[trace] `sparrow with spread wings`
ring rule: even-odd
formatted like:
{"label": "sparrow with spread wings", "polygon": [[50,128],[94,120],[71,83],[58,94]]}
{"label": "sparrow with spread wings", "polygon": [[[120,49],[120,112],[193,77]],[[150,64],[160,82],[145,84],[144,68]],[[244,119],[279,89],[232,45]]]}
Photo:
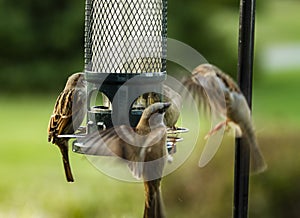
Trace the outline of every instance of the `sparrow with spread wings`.
{"label": "sparrow with spread wings", "polygon": [[231,77],[223,72],[218,68],[210,64],[202,64],[194,69],[191,76],[184,79],[183,83],[187,88],[195,97],[204,110],[214,111],[224,116],[225,117],[225,121],[218,124],[207,134],[207,138],[211,136],[223,127],[233,124],[240,136],[245,138],[250,149],[250,153],[252,172],[257,173],[264,171],[266,169],[266,165],[264,159],[257,142],[252,122],[250,109],[243,94],[238,86]]}
{"label": "sparrow with spread wings", "polygon": [[144,179],[145,195],[145,199],[144,218],[161,218],[165,216],[161,194],[160,185],[167,156],[166,142],[167,132],[167,128],[163,121],[165,113],[171,104],[167,102],[163,103],[154,103],[147,107],[143,112],[139,122],[135,128],[125,125],[115,126],[106,130],[98,131],[92,133],[81,141],[85,146],[81,149],[85,154],[92,155],[118,156],[127,162],[128,166],[135,178]]}

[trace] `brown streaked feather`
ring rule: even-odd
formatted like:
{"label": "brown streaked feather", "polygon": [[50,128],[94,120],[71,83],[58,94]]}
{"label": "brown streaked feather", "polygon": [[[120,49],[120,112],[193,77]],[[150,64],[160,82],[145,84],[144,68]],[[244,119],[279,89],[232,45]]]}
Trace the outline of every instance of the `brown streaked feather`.
{"label": "brown streaked feather", "polygon": [[196,68],[193,72],[191,76],[183,79],[183,84],[194,97],[195,101],[198,102],[199,107],[203,110],[206,115],[211,113],[213,111],[225,115],[226,111],[226,106],[224,100],[224,94],[222,90],[223,86],[221,82],[213,71],[203,71],[207,68],[201,69]]}
{"label": "brown streaked feather", "polygon": [[113,127],[106,130],[94,132],[84,139],[80,140],[85,145],[83,150],[85,154],[93,155],[118,156],[124,159],[129,160],[134,160],[137,155],[142,147],[149,147],[157,141],[161,139],[166,132],[166,129],[162,127],[152,130],[149,134],[144,137],[136,133],[133,128],[125,125],[120,125],[122,126]]}
{"label": "brown streaked feather", "polygon": [[221,79],[225,85],[230,91],[234,91],[238,93],[241,93],[240,89],[236,82],[228,75],[223,72],[218,68],[214,66],[212,66],[216,73],[217,77]]}
{"label": "brown streaked feather", "polygon": [[[85,145],[83,149],[82,147],[83,152],[89,155],[110,156],[117,156],[123,158],[125,158],[126,155],[123,149],[123,147],[127,145],[126,144],[119,136],[116,132],[116,128],[109,128],[109,129],[101,131],[100,132],[96,131],[91,134],[88,135],[88,137],[78,140],[81,142]],[[119,127],[122,128],[128,128],[130,127],[124,126]]]}
{"label": "brown streaked feather", "polygon": [[48,140],[49,142],[53,140],[53,137],[62,134],[67,134],[72,133],[78,128],[82,121],[85,113],[84,106],[85,108],[85,97],[79,95],[84,95],[83,91],[72,89],[70,90],[65,90],[61,93],[57,99],[53,112],[49,122],[48,130],[49,136]]}

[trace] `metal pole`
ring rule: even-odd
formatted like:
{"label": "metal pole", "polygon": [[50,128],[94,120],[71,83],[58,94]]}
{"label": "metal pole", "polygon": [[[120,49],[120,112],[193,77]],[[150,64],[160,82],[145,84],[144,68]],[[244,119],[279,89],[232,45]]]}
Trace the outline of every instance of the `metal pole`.
{"label": "metal pole", "polygon": [[[240,0],[240,17],[239,40],[239,49],[238,72],[238,82],[242,91],[245,96],[251,109],[252,89],[252,83],[253,61],[254,39],[255,13],[255,0]],[[239,139],[236,139],[235,162],[234,183],[234,199],[233,218],[248,218],[248,203],[249,181],[250,152],[249,147],[245,145],[243,138]]]}

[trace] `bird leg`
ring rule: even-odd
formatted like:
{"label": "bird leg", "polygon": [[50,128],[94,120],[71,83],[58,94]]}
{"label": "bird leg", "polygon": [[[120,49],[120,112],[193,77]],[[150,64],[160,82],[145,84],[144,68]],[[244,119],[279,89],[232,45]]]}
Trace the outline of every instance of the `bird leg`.
{"label": "bird leg", "polygon": [[229,123],[229,121],[227,118],[226,120],[217,124],[213,129],[209,131],[205,137],[206,140],[211,136],[213,135],[218,131],[224,126],[225,126],[227,127]]}

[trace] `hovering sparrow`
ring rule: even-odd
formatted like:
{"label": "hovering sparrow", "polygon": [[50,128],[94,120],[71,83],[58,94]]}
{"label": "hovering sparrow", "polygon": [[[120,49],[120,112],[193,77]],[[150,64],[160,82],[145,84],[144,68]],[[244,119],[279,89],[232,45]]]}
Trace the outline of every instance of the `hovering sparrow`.
{"label": "hovering sparrow", "polygon": [[69,162],[68,151],[68,144],[69,138],[64,138],[58,137],[59,135],[68,134],[73,134],[78,128],[84,119],[85,113],[86,92],[84,78],[84,73],[76,73],[69,77],[64,89],[57,98],[52,115],[51,115],[48,127],[48,142],[50,142],[57,145],[61,151],[63,162],[66,178],[69,183],[74,181],[71,170]]}
{"label": "hovering sparrow", "polygon": [[224,73],[215,66],[208,64],[202,64],[195,68],[189,78],[184,79],[183,83],[187,88],[198,100],[200,105],[202,105],[204,109],[212,109],[225,116],[226,117],[225,121],[218,124],[208,133],[207,137],[211,136],[223,127],[233,123],[236,128],[237,132],[240,132],[241,136],[245,138],[250,148],[250,153],[252,170],[255,174],[263,171],[267,168],[262,154],[258,146],[253,127],[251,117],[250,109],[244,96],[238,86],[230,76]]}
{"label": "hovering sparrow", "polygon": [[166,138],[167,136],[166,127],[163,121],[164,114],[170,106],[170,103],[154,103],[145,109],[136,128],[124,125],[112,127],[112,128],[98,132],[97,131],[93,133],[81,142],[84,143],[83,152],[90,155],[108,155],[120,157],[127,162],[130,170],[136,178],[141,178],[144,180],[145,194],[145,199],[144,218],[160,218],[165,217],[160,188],[161,179],[166,160],[167,153],[166,148]]}

